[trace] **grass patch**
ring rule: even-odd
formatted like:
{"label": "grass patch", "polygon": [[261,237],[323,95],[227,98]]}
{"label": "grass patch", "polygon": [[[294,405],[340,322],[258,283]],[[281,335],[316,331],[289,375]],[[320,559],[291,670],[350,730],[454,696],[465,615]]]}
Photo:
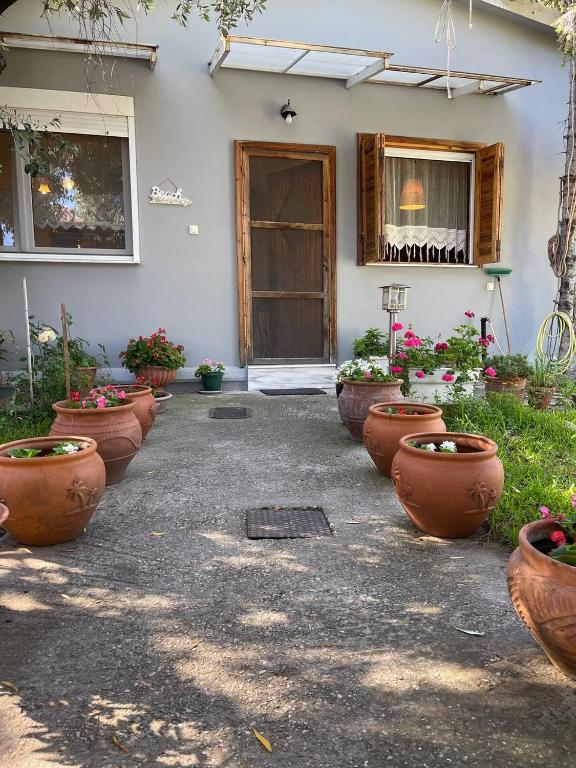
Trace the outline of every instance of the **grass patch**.
{"label": "grass patch", "polygon": [[46,415],[35,415],[17,416],[3,412],[0,408],[0,444],[30,437],[36,437],[48,435],[54,417]]}
{"label": "grass patch", "polygon": [[494,395],[489,400],[464,398],[444,408],[444,417],[448,430],[481,434],[494,440],[499,446],[499,456],[505,469],[505,485],[502,497],[490,520],[492,535],[507,545],[517,546],[519,530],[523,525],[539,518],[539,506],[546,505],[554,512],[571,512],[570,500],[573,493],[576,464],[576,411],[539,411],[520,404],[512,395]]}

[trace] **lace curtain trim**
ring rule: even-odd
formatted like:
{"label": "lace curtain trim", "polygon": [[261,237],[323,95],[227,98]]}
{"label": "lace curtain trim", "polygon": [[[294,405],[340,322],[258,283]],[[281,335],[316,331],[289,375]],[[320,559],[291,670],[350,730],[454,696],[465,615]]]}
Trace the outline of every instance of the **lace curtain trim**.
{"label": "lace curtain trim", "polygon": [[467,252],[468,230],[463,230],[440,228],[431,228],[424,226],[398,226],[387,224],[385,228],[386,242],[399,250],[405,247],[410,248],[414,246],[450,250],[454,249],[458,252]]}

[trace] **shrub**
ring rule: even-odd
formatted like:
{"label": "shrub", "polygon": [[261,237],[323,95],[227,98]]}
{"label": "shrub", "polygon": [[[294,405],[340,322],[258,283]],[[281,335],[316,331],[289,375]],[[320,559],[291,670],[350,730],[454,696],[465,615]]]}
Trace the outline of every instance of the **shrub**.
{"label": "shrub", "polygon": [[374,356],[379,357],[385,357],[388,353],[388,338],[383,332],[376,328],[368,328],[362,337],[353,341],[353,353],[355,358],[364,359]]}
{"label": "shrub", "polygon": [[509,381],[518,378],[527,378],[532,374],[533,369],[528,360],[527,356],[522,354],[516,354],[514,355],[497,355],[487,358],[484,362],[484,368],[493,368],[496,372],[496,377],[500,380]]}

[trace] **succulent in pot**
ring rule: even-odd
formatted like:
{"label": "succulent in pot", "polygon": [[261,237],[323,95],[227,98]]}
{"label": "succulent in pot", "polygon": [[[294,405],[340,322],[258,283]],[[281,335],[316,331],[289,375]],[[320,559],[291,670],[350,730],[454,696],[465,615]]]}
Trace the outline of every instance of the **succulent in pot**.
{"label": "succulent in pot", "polygon": [[366,448],[379,471],[389,477],[391,472],[392,461],[398,449],[399,439],[405,435],[417,432],[442,432],[446,430],[446,426],[442,418],[442,410],[438,407],[430,405],[410,402],[398,403],[385,402],[372,405],[369,410],[369,414],[364,423],[363,435]]}
{"label": "succulent in pot", "polygon": [[186,359],[183,353],[184,349],[183,345],[175,344],[167,339],[166,329],[160,328],[148,337],[139,336],[138,339],[130,339],[126,349],[120,353],[123,366],[140,378],[145,379],[158,387],[165,387],[176,378],[177,370],[184,366]]}
{"label": "succulent in pot", "polygon": [[520,354],[512,355],[498,355],[487,358],[484,362],[485,385],[487,393],[496,393],[513,394],[520,402],[524,400],[527,382],[527,378],[534,372],[526,355]]}
{"label": "succulent in pot", "polygon": [[72,392],[71,400],[54,403],[52,407],[57,414],[50,431],[51,435],[62,436],[77,433],[93,438],[97,444],[97,450],[104,462],[106,469],[106,484],[110,485],[122,480],[129,464],[136,455],[142,443],[142,429],[134,412],[137,405],[128,399],[124,391],[111,385],[91,390],[88,396],[82,397],[79,392]]}
{"label": "succulent in pot", "polygon": [[8,512],[8,517],[1,523],[19,542],[34,546],[52,545],[71,540],[81,534],[94,512],[103,494],[106,474],[104,464],[98,453],[95,439],[68,435],[64,436],[31,438],[11,442],[0,446],[0,519]]}
{"label": "succulent in pot", "polygon": [[202,390],[205,392],[220,392],[222,389],[222,382],[225,370],[224,362],[215,362],[212,358],[205,358],[196,369],[194,374],[196,378],[200,378],[202,383]]}
{"label": "succulent in pot", "polygon": [[[516,611],[535,639],[542,647],[555,667],[569,677],[576,680],[576,514],[552,514],[547,507],[541,506],[540,511],[542,519],[528,524],[521,529],[519,536],[519,545],[509,560],[507,572],[509,594]],[[576,495],[572,500],[572,507],[576,507]]]}
{"label": "succulent in pot", "polygon": [[417,528],[432,535],[447,538],[460,538],[472,535],[486,520],[499,501],[504,486],[504,470],[497,455],[498,445],[485,436],[450,432],[432,432],[407,435],[399,439],[399,449],[392,462],[392,478],[396,493],[406,513]]}
{"label": "succulent in pot", "polygon": [[353,440],[363,442],[363,427],[371,406],[379,402],[399,402],[404,400],[401,390],[402,381],[394,375],[385,374],[381,367],[371,360],[356,359],[343,363],[337,370],[335,376],[336,381],[342,383],[343,388],[338,400],[338,409],[342,421],[347,428]]}

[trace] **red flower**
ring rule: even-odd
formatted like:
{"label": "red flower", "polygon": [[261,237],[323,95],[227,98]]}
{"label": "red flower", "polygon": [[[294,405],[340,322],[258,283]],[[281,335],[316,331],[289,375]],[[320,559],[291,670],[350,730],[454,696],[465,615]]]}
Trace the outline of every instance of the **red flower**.
{"label": "red flower", "polygon": [[470,310],[468,310],[464,313],[465,315],[465,316],[471,319],[475,317],[475,313]]}
{"label": "red flower", "polygon": [[391,368],[391,372],[395,374],[398,374],[403,372],[403,367],[398,366],[394,366]]}
{"label": "red flower", "polygon": [[409,339],[415,338],[416,336],[416,334],[411,330],[407,330],[404,334],[404,338]]}
{"label": "red flower", "polygon": [[70,395],[70,398],[72,402],[80,402],[80,392],[78,391],[72,391]]}
{"label": "red flower", "polygon": [[562,546],[567,543],[566,537],[564,533],[560,531],[554,531],[549,535],[550,540],[558,547]]}
{"label": "red flower", "polygon": [[438,342],[435,346],[435,351],[438,353],[445,351],[449,348],[449,345],[445,342]]}

